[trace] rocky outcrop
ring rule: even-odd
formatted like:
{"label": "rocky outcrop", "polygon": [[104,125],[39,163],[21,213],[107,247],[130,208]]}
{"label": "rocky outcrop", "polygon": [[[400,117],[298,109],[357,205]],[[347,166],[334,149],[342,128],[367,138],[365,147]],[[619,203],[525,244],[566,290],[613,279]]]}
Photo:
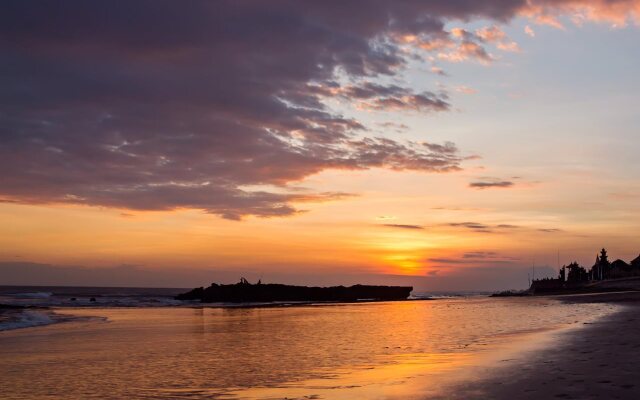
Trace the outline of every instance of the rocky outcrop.
{"label": "rocky outcrop", "polygon": [[240,283],[225,285],[214,283],[207,288],[199,287],[175,297],[179,300],[199,300],[203,302],[230,302],[234,303],[255,302],[300,301],[318,302],[327,301],[340,301],[344,302],[362,300],[403,300],[408,298],[413,288],[409,287],[357,285],[347,287],[343,286],[325,287],[312,287],[277,284],[251,284],[243,279]]}

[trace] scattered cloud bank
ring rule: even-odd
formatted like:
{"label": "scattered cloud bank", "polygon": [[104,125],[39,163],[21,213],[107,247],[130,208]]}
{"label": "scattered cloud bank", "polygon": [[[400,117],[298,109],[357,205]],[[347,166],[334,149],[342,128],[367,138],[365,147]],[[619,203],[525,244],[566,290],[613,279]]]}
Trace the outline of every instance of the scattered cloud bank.
{"label": "scattered cloud bank", "polygon": [[512,176],[506,179],[502,178],[484,176],[486,177],[479,177],[468,184],[469,188],[480,190],[491,189],[500,189],[523,188],[530,188],[540,184],[543,182],[532,180],[528,180],[520,176]]}
{"label": "scattered cloud bank", "polygon": [[427,260],[429,264],[434,264],[457,265],[463,266],[470,265],[474,266],[481,265],[505,265],[517,263],[521,259],[514,257],[501,255],[495,252],[478,251],[476,252],[468,252],[459,257],[440,257],[430,258]]}
{"label": "scattered cloud bank", "polygon": [[562,229],[554,228],[542,228],[537,230],[544,233],[556,233],[563,232],[563,230]]}
{"label": "scattered cloud bank", "polygon": [[[496,229],[500,229],[505,227],[507,225],[490,225],[482,223],[474,222],[454,222],[446,224],[451,227],[468,229],[477,232],[486,233],[490,233],[495,232]],[[516,227],[510,225],[507,227],[509,228]]]}
{"label": "scattered cloud bank", "polygon": [[[308,1],[241,2],[233,1],[129,1],[123,4],[69,0],[64,2],[11,2],[0,15],[0,86],[0,200],[22,203],[70,203],[143,210],[199,209],[227,218],[287,216],[297,213],[296,202],[337,200],[342,194],[311,193],[299,194],[286,186],[327,169],[357,169],[382,168],[435,172],[457,171],[463,159],[454,144],[397,141],[373,136],[361,122],[332,111],[325,103],[332,99],[353,102],[370,109],[428,113],[447,112],[451,107],[446,94],[373,82],[382,77],[397,77],[412,56],[405,47],[428,51],[447,61],[476,60],[488,64],[495,58],[484,48],[489,43],[506,52],[518,49],[496,25],[473,32],[459,28],[448,31],[445,27],[449,21],[484,19],[500,23],[522,15],[538,23],[560,26],[560,15],[581,16],[579,21],[590,20],[622,25],[639,17],[639,1],[505,0],[406,2],[375,0],[343,3]],[[259,184],[264,190],[246,189]]]}
{"label": "scattered cloud bank", "polygon": [[640,1],[635,0],[533,0],[526,3],[528,4],[520,10],[520,15],[530,18],[537,24],[547,25],[563,29],[564,25],[560,18],[567,15],[574,24],[579,25],[587,21],[610,24],[616,27],[621,27],[631,23],[639,24],[640,20]]}
{"label": "scattered cloud bank", "polygon": [[424,229],[424,227],[420,225],[406,224],[383,224],[382,226],[390,228],[406,229],[413,230],[420,230]]}
{"label": "scattered cloud bank", "polygon": [[[337,94],[349,101],[354,101],[363,108],[389,111],[408,110],[428,112],[448,111],[450,107],[446,95],[425,91],[420,93],[416,93],[411,89],[402,87],[395,85],[381,85],[369,82],[356,86],[348,86],[335,90],[331,90],[326,95]],[[321,86],[317,89],[323,90]]]}
{"label": "scattered cloud bank", "polygon": [[477,189],[503,188],[512,188],[515,184],[514,182],[505,180],[486,180],[484,181],[476,181],[469,183],[469,187]]}
{"label": "scattered cloud bank", "polygon": [[[557,228],[539,228],[529,227],[511,224],[491,224],[476,222],[450,222],[443,225],[449,227],[458,228],[480,233],[503,233],[515,230],[527,230],[532,232],[553,233],[557,233],[564,232],[564,230]],[[491,256],[491,253],[482,253],[473,252],[465,254],[465,258],[480,257],[487,257]]]}

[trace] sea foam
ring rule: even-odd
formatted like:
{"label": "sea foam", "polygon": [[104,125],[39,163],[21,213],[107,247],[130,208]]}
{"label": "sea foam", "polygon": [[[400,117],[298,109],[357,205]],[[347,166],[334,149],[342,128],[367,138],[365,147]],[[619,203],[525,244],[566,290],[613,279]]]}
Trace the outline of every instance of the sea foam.
{"label": "sea foam", "polygon": [[55,316],[50,311],[22,310],[13,310],[5,313],[0,321],[0,331],[47,325],[57,322]]}

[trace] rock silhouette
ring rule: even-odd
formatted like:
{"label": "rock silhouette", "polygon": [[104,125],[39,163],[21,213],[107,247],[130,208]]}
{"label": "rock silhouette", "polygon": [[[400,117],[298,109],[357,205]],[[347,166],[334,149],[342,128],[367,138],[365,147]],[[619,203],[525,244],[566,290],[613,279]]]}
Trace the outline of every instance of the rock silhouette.
{"label": "rock silhouette", "polygon": [[325,287],[312,287],[277,284],[251,284],[243,277],[239,283],[226,285],[214,283],[207,288],[200,287],[174,297],[179,300],[199,300],[203,302],[229,302],[233,303],[254,302],[297,301],[346,301],[369,300],[402,300],[407,299],[413,289],[412,287],[357,285],[347,287],[343,286]]}

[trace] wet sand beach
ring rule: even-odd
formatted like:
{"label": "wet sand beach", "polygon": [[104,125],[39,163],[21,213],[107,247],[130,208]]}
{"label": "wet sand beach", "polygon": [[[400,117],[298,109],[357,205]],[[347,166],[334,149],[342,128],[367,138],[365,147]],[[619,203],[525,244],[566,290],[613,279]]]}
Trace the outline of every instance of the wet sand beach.
{"label": "wet sand beach", "polygon": [[566,303],[608,303],[619,304],[623,306],[619,312],[587,324],[581,329],[559,333],[554,347],[531,354],[522,359],[504,360],[505,365],[491,372],[487,378],[461,384],[449,389],[443,398],[457,399],[640,399],[640,304],[640,293],[610,293],[589,295],[559,296]]}
{"label": "wet sand beach", "polygon": [[2,399],[44,398],[79,399],[97,398],[192,399],[372,399],[418,399],[453,393],[465,393],[466,388],[453,386],[458,382],[470,382],[493,371],[504,360],[554,346],[551,334],[559,330],[579,331],[582,323],[596,321],[602,316],[614,313],[616,308],[608,304],[566,304],[547,298],[497,298],[476,297],[424,302],[398,302],[245,309],[192,307],[59,308],[54,310],[82,320],[3,332],[0,337],[0,387],[4,388]]}

